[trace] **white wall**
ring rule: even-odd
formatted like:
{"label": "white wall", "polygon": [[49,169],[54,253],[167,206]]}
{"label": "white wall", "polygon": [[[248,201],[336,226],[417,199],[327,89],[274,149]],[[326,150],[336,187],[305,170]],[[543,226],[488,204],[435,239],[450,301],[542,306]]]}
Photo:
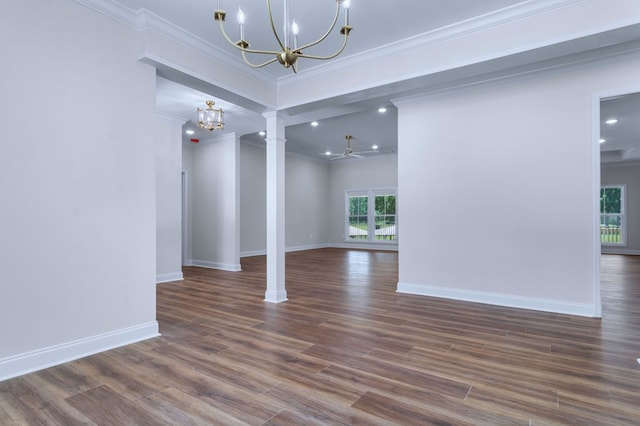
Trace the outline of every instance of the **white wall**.
{"label": "white wall", "polygon": [[599,296],[597,292],[597,213],[597,149],[593,130],[595,93],[636,84],[640,69],[640,59],[636,58],[552,73],[533,79],[431,98],[415,99],[399,102],[399,190],[402,237],[399,242],[399,291],[590,316],[599,316]]}
{"label": "white wall", "polygon": [[[325,163],[288,154],[285,160],[285,224],[286,251],[290,251],[326,247],[328,243],[328,232],[329,166]],[[241,143],[240,176],[240,190],[241,250],[242,256],[266,254],[266,148]]]}
{"label": "white wall", "polygon": [[291,251],[323,247],[327,246],[329,198],[329,166],[325,163],[312,160],[293,155],[287,155],[285,163],[286,197],[285,219],[286,225],[286,250]]}
{"label": "white wall", "polygon": [[192,266],[193,219],[193,154],[197,145],[193,144],[190,145],[182,144],[182,170],[184,174],[185,182],[185,186],[184,190],[186,191],[185,198],[186,204],[184,212],[183,212],[186,223],[186,235],[183,234],[182,238],[183,245],[182,264],[186,266]]}
{"label": "white wall", "polygon": [[221,136],[213,134],[211,141],[201,143],[193,149],[191,178],[192,182],[192,240],[191,244],[193,265],[233,271],[240,271],[239,251],[239,141],[235,134],[228,134]]}
{"label": "white wall", "polygon": [[640,254],[640,166],[636,164],[631,166],[627,165],[603,165],[601,168],[601,185],[613,185],[624,184],[626,189],[625,199],[626,207],[627,245],[621,248],[608,246],[602,246],[602,253]]}
{"label": "white wall", "polygon": [[183,278],[181,267],[182,229],[181,223],[182,209],[182,143],[181,139],[182,123],[178,121],[165,118],[157,118],[156,123],[155,141],[156,151],[156,283],[179,280]]}
{"label": "white wall", "polygon": [[33,0],[28,2],[13,0],[3,3],[0,19],[0,37],[3,47],[3,63],[0,69],[0,233],[0,341],[0,380],[99,351],[157,335],[158,327],[155,317],[155,240],[156,224],[154,131],[155,123],[155,71],[137,60],[133,31],[72,1]]}
{"label": "white wall", "polygon": [[266,254],[266,145],[262,147],[241,143],[240,148],[240,250],[242,256]]}
{"label": "white wall", "polygon": [[[354,190],[398,187],[398,155],[392,154],[383,156],[375,157],[364,160],[345,160],[332,162],[330,168],[330,185],[328,206],[330,206],[329,227],[329,242],[332,247],[353,247],[385,249],[397,250],[397,244],[378,244],[354,242],[345,242],[345,190]],[[402,201],[398,196],[398,214]],[[403,226],[398,216],[398,230]]]}

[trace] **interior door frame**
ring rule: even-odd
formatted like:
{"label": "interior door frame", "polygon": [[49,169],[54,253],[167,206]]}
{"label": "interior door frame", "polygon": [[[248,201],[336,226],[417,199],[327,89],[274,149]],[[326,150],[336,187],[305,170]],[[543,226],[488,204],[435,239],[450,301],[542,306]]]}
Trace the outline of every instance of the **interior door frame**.
{"label": "interior door frame", "polygon": [[594,93],[593,98],[592,132],[593,162],[593,173],[592,180],[594,200],[592,204],[593,208],[594,268],[594,292],[595,310],[594,317],[602,318],[601,272],[600,266],[602,249],[600,233],[600,201],[601,171],[600,138],[601,128],[600,124],[601,120],[601,101],[606,98],[630,94],[640,92],[640,86],[634,86],[630,87],[623,87]]}
{"label": "interior door frame", "polygon": [[188,171],[181,171],[181,229],[182,233],[181,244],[181,262],[183,266],[189,266],[191,265],[189,249],[190,245],[189,236],[189,198]]}

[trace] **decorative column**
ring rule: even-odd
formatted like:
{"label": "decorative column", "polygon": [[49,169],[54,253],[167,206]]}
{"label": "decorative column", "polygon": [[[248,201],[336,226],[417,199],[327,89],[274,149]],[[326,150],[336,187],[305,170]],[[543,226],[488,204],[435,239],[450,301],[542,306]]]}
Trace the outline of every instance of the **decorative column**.
{"label": "decorative column", "polygon": [[265,302],[278,303],[288,300],[285,285],[285,141],[285,115],[276,111],[263,114],[266,119],[267,128],[266,147],[266,164],[267,195],[266,199],[267,209],[267,287],[265,295]]}

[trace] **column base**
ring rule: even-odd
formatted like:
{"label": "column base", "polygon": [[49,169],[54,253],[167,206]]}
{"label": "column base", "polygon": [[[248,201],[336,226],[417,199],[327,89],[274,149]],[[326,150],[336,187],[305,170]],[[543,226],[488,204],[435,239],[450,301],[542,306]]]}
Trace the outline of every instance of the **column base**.
{"label": "column base", "polygon": [[279,303],[284,302],[288,300],[287,296],[287,292],[283,290],[284,291],[269,292],[268,290],[265,294],[265,298],[264,300],[265,302],[274,303]]}

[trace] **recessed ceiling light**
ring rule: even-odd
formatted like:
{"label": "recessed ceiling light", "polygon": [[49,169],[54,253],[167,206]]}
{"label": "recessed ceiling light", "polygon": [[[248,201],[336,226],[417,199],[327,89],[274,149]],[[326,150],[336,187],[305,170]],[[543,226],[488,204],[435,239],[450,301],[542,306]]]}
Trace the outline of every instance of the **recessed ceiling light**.
{"label": "recessed ceiling light", "polygon": [[606,120],[606,124],[612,125],[617,123],[619,119],[613,118]]}
{"label": "recessed ceiling light", "polygon": [[378,110],[379,113],[384,113],[388,110],[384,107],[380,107]]}
{"label": "recessed ceiling light", "polygon": [[372,148],[373,150],[377,150],[378,149],[378,145],[373,145]]}
{"label": "recessed ceiling light", "polygon": [[320,124],[316,121],[314,121],[310,123],[312,125],[310,126],[316,127]]}
{"label": "recessed ceiling light", "polygon": [[188,131],[187,129],[185,133],[189,135],[193,135],[195,132],[193,130],[189,129]]}
{"label": "recessed ceiling light", "polygon": [[265,136],[266,134],[266,132],[264,131],[260,131],[259,134],[261,136]]}
{"label": "recessed ceiling light", "polygon": [[606,140],[604,139],[600,139],[599,142],[601,144],[606,142]]}

